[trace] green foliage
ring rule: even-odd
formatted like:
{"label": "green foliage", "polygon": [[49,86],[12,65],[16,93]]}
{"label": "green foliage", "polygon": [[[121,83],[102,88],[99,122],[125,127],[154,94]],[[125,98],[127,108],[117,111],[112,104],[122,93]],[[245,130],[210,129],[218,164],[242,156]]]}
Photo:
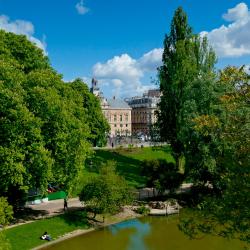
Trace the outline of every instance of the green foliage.
{"label": "green foliage", "polygon": [[107,135],[110,129],[110,127],[107,120],[103,115],[101,108],[99,99],[96,96],[89,92],[87,85],[83,83],[81,79],[76,79],[76,80],[71,83],[70,82],[70,87],[76,91],[80,96],[80,101],[81,99],[82,104],[78,104],[81,105],[87,110],[87,118],[86,118],[89,125],[90,131],[90,140],[94,147],[95,146],[105,146],[107,142]]}
{"label": "green foliage", "polygon": [[[249,81],[250,77],[244,72],[243,68],[229,67],[220,72],[220,77],[217,84],[219,89],[216,101],[214,102],[212,115],[203,116],[199,116],[194,120],[196,133],[203,136],[209,137],[212,142],[207,144],[208,151],[214,152],[213,157],[215,164],[216,181],[211,182],[216,195],[211,197],[207,197],[198,207],[197,212],[201,217],[204,216],[203,220],[201,224],[207,223],[207,214],[210,213],[211,234],[215,232],[226,237],[239,238],[244,241],[250,242],[249,205],[250,201],[249,196],[250,181],[249,150],[249,122],[250,118],[249,97]],[[197,224],[193,218],[191,225]],[[221,223],[224,227],[220,228]]]}
{"label": "green foliage", "polygon": [[[9,224],[13,218],[13,211],[12,206],[9,205],[6,198],[2,197],[0,197],[0,228]],[[10,250],[11,248],[11,246],[9,240],[6,238],[5,231],[6,230],[0,230],[0,250]]]}
{"label": "green foliage", "polygon": [[85,159],[91,151],[91,144],[94,140],[105,144],[105,132],[109,130],[107,123],[101,112],[100,103],[88,90],[87,85],[78,80],[72,83],[64,83],[61,76],[50,66],[48,59],[41,50],[29,41],[26,37],[0,31],[0,140],[0,194],[7,197],[9,201],[16,207],[23,203],[28,190],[38,190],[41,195],[46,194],[48,183],[55,183],[70,192],[72,186],[83,168]]}
{"label": "green foliage", "polygon": [[26,36],[22,35],[16,35],[12,33],[7,33],[1,29],[0,34],[0,60],[11,60],[12,64],[17,68],[22,70],[26,74],[33,70],[40,69],[52,69],[49,63],[48,57],[44,55],[43,51],[27,40]]}
{"label": "green foliage", "polygon": [[170,192],[172,192],[177,188],[179,187],[183,180],[183,176],[182,174],[177,171],[179,171],[177,166],[173,163],[172,162],[168,163],[164,160],[145,160],[142,164],[142,175],[145,175],[147,178],[147,184],[148,186],[156,188],[161,193],[162,193],[166,190],[170,190]]}
{"label": "green foliage", "polygon": [[139,207],[139,209],[138,207],[136,211],[138,214],[147,215],[149,214],[150,210],[149,208],[143,205]]}
{"label": "green foliage", "polygon": [[4,197],[0,197],[0,225],[4,226],[8,224],[13,218],[12,215],[13,217],[13,211],[12,206],[8,204],[7,200],[8,199]]}
{"label": "green foliage", "polygon": [[249,81],[250,77],[243,68],[228,67],[217,75],[214,71],[215,55],[209,46],[206,39],[193,35],[187,24],[187,18],[182,9],[178,7],[172,22],[170,34],[166,36],[164,43],[163,65],[159,70],[160,86],[163,94],[160,102],[159,123],[162,137],[171,143],[177,164],[180,163],[181,156],[185,156],[185,174],[187,178],[207,192],[197,199],[197,216],[203,218],[202,222],[197,224],[194,219],[188,218],[183,224],[191,226],[186,230],[190,233],[203,232],[213,232],[228,237],[249,241],[249,197],[248,193],[249,187],[249,129]]}
{"label": "green foliage", "polygon": [[131,194],[127,184],[123,178],[116,174],[115,170],[115,166],[114,162],[110,161],[105,165],[104,164],[100,170],[100,175],[91,179],[88,183],[84,186],[80,195],[80,199],[86,206],[88,208],[95,214],[105,214],[110,213],[112,214],[117,212],[125,205],[131,202]]}
{"label": "green foliage", "polygon": [[187,20],[187,16],[184,12],[180,6],[176,11],[171,24],[171,29],[169,35],[166,35],[164,42],[163,64],[159,69],[159,74],[160,88],[162,92],[162,96],[159,106],[160,110],[158,114],[158,124],[160,128],[160,134],[163,140],[170,142],[177,165],[180,167],[180,159],[184,153],[187,141],[183,142],[182,130],[186,128],[185,114],[189,111],[185,110],[189,107],[184,100],[189,99],[188,94],[193,94],[190,91],[195,80],[200,79],[199,83],[202,83],[204,78],[213,74],[215,59],[215,55],[207,43],[207,40],[193,34],[191,29],[188,24]]}

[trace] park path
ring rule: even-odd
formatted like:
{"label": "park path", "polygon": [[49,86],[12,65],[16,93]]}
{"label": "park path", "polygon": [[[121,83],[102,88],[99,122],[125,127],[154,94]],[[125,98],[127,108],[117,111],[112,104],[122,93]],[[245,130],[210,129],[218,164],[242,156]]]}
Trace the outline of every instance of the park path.
{"label": "park path", "polygon": [[[55,200],[34,205],[28,205],[25,207],[30,208],[34,211],[40,212],[38,217],[46,217],[53,216],[64,213],[64,200],[62,199],[59,199]],[[140,200],[145,198],[154,197],[159,192],[153,190],[153,188],[142,188],[144,189],[137,190],[135,193],[135,197]],[[82,208],[83,208],[83,204],[80,202],[78,197],[76,198],[72,198],[68,199],[68,209],[69,211],[78,210]],[[177,193],[183,193],[191,189],[192,183],[188,183],[186,184],[182,184],[180,188],[177,191]]]}
{"label": "park path", "polygon": [[[43,216],[52,216],[64,213],[64,199],[59,199],[55,200],[34,205],[28,205],[25,207],[30,208],[34,211],[44,211],[40,214],[43,214]],[[79,198],[72,198],[68,199],[68,209],[69,211],[76,210],[83,208],[83,206],[81,202],[80,203]]]}

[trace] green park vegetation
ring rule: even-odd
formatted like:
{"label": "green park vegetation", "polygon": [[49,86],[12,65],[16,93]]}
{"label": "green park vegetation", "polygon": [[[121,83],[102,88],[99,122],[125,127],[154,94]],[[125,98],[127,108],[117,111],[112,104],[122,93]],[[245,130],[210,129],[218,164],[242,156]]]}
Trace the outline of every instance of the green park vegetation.
{"label": "green park vegetation", "polygon": [[69,83],[64,82],[61,75],[56,72],[50,65],[49,61],[42,51],[29,41],[26,37],[5,32],[1,30],[0,35],[0,122],[0,173],[0,196],[5,196],[15,209],[22,204],[29,190],[38,190],[41,195],[46,194],[48,183],[54,183],[63,188],[66,192],[70,192],[72,185],[84,166],[84,162],[92,150],[92,146],[105,144],[105,133],[109,130],[109,126],[102,113],[99,101],[93,94],[89,92],[88,86],[79,79]]}
{"label": "green park vegetation", "polygon": [[98,175],[101,166],[111,160],[116,163],[116,168],[117,172],[120,176],[124,177],[126,181],[131,188],[141,188],[147,186],[147,180],[145,175],[142,175],[142,168],[144,160],[150,160],[165,159],[169,163],[174,162],[174,159],[171,154],[171,149],[169,145],[163,145],[165,146],[151,147],[143,147],[123,148],[119,148],[111,150],[105,149],[96,149],[93,153],[86,161],[85,167],[76,180],[74,187],[72,190],[72,195],[75,196],[79,195],[82,189],[82,183],[85,183],[91,178]]}
{"label": "green park vegetation", "polygon": [[103,223],[106,214],[114,214],[120,212],[123,206],[131,204],[132,200],[132,193],[128,185],[123,177],[119,176],[116,172],[116,167],[115,162],[109,160],[106,164],[101,167],[99,171],[99,175],[91,178],[82,188],[81,192],[79,196],[80,200],[84,202],[86,209],[94,214],[93,218],[95,218],[97,214],[103,214]]}
{"label": "green park vegetation", "polygon": [[[191,212],[181,219],[180,228],[191,237],[195,237],[201,233],[209,233],[231,238],[237,238],[246,242],[250,242],[249,185],[250,181],[249,148],[250,123],[249,88],[250,77],[243,68],[230,66],[219,71],[215,70],[216,56],[205,37],[194,34],[188,23],[188,19],[182,8],[178,8],[173,18],[169,34],[165,35],[162,65],[158,70],[159,82],[162,94],[159,106],[157,129],[160,134],[161,140],[169,142],[170,146],[143,148],[130,147],[113,150],[97,150],[93,151],[92,147],[105,145],[106,135],[109,130],[109,126],[102,113],[99,101],[88,89],[87,85],[79,79],[69,83],[64,82],[61,75],[52,68],[48,59],[41,50],[22,36],[0,31],[0,198],[0,212],[0,225],[7,225],[13,216],[12,207],[15,213],[23,204],[29,190],[38,190],[41,195],[46,195],[48,184],[56,184],[71,195],[80,195],[80,199],[86,203],[91,212],[103,214],[117,212],[125,204],[129,202],[129,188],[137,188],[145,186],[155,187],[163,193],[167,189],[173,191],[184,181],[192,181],[195,190],[192,194]],[[27,249],[42,243],[39,239],[42,231],[48,231],[56,238],[66,232],[88,227],[86,215],[80,211],[73,214],[66,214],[1,231],[0,236],[0,248],[8,249],[11,243],[13,249]],[[116,161],[116,171],[110,162],[110,160]]]}
{"label": "green park vegetation", "polygon": [[[197,198],[192,205],[192,215],[183,219],[180,227],[185,232],[193,232],[194,238],[198,232],[215,234],[226,237],[235,238],[249,242],[250,238],[249,185],[250,181],[249,148],[250,123],[249,88],[250,76],[244,71],[244,67],[238,67],[229,66],[219,71],[215,70],[216,56],[206,37],[201,37],[193,33],[189,25],[187,16],[180,6],[176,11],[171,24],[170,32],[165,36],[163,57],[162,59],[163,65],[158,69],[160,86],[162,95],[159,107],[158,123],[162,140],[170,142],[174,158],[178,168],[184,169],[184,175],[186,179],[192,180]],[[200,219],[195,220],[196,216]]]}
{"label": "green park vegetation", "polygon": [[38,220],[33,222],[14,227],[9,229],[5,230],[5,235],[11,245],[11,249],[16,250],[27,250],[46,243],[46,241],[40,239],[40,238],[44,232],[49,232],[53,240],[54,240],[67,233],[80,229],[86,229],[90,227],[89,223],[87,219],[86,212],[82,211],[74,211],[76,212],[67,213],[57,216],[50,218]]}

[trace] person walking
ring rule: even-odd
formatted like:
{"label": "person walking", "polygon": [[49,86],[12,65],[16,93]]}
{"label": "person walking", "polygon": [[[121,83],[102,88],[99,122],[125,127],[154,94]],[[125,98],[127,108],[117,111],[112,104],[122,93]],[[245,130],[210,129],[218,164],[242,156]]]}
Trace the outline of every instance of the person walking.
{"label": "person walking", "polygon": [[68,210],[68,202],[66,196],[64,199],[64,211]]}

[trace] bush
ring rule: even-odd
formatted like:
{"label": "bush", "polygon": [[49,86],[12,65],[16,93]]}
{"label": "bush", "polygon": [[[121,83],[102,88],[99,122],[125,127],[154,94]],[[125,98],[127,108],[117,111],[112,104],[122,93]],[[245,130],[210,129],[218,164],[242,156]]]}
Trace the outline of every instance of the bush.
{"label": "bush", "polygon": [[4,226],[8,224],[13,218],[13,210],[12,206],[8,204],[7,200],[8,199],[4,197],[0,197],[0,225],[3,225]]}
{"label": "bush", "polygon": [[149,214],[150,210],[149,208],[143,205],[139,207],[139,209],[138,207],[136,211],[138,214],[147,215]]}
{"label": "bush", "polygon": [[147,160],[143,161],[141,168],[141,174],[147,177],[147,184],[149,187],[153,187],[157,189],[160,193],[162,193],[166,190],[170,190],[170,192],[172,192],[179,187],[183,180],[183,174],[179,173],[178,167],[173,163],[169,163],[162,159],[158,159],[160,160]]}

